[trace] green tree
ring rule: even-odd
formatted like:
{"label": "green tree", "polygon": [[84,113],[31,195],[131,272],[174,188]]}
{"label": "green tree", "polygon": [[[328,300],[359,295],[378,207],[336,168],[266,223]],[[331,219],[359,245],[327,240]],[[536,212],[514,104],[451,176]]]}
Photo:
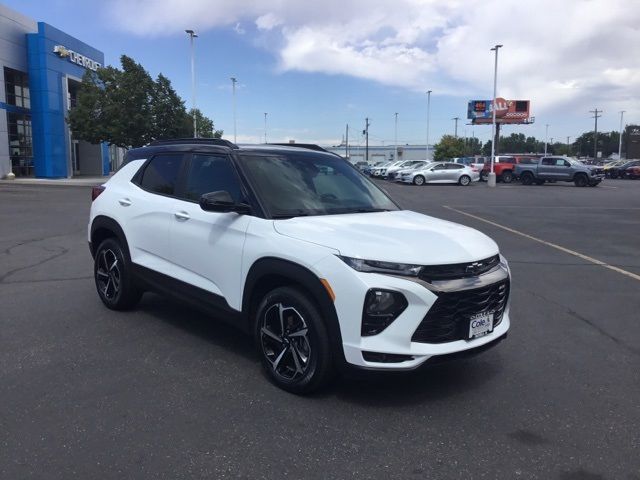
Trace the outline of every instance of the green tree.
{"label": "green tree", "polygon": [[[199,138],[221,138],[223,134],[223,130],[215,130],[214,123],[212,120],[202,114],[200,110],[196,108],[195,111],[198,135]],[[188,114],[185,120],[188,126],[187,125],[188,136],[193,136],[193,115],[194,109],[190,109]]]}
{"label": "green tree", "polygon": [[451,135],[445,135],[441,138],[440,142],[435,145],[434,160],[439,161],[451,158],[465,156],[465,145],[464,138],[455,137]]}
{"label": "green tree", "polygon": [[482,145],[480,140],[474,137],[466,139],[465,155],[468,156],[481,155]]}
{"label": "green tree", "polygon": [[[129,57],[121,56],[122,70],[112,67],[100,68],[97,72],[87,71],[84,76],[78,94],[77,105],[69,113],[68,121],[75,138],[93,143],[106,142],[127,148],[143,146],[156,139],[183,137],[193,137],[193,121],[191,112],[187,112],[184,104],[173,88],[168,78],[160,73],[155,82],[144,68]],[[199,137],[220,138],[223,132],[214,128],[213,121],[196,109],[196,113]]]}
{"label": "green tree", "polygon": [[160,73],[155,82],[151,109],[153,124],[153,130],[152,135],[154,139],[161,139],[176,138],[192,136],[193,127],[188,124],[187,113],[183,101],[177,94],[173,88],[169,79]]}

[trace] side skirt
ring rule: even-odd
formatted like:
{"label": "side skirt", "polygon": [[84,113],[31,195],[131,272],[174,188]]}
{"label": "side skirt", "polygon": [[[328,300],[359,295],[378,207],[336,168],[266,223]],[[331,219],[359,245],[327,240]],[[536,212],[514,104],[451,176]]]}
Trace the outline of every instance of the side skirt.
{"label": "side skirt", "polygon": [[229,306],[225,298],[155,271],[139,265],[132,264],[135,282],[143,289],[171,297],[179,301],[186,303],[211,316],[242,330],[246,333],[250,333],[250,328],[242,313]]}

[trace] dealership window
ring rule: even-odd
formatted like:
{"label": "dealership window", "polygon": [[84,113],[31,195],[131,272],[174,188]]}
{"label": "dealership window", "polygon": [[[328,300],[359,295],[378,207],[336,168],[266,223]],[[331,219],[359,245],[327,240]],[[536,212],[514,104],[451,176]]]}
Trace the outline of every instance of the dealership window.
{"label": "dealership window", "polygon": [[19,114],[7,112],[7,119],[9,146],[9,152],[12,165],[12,171],[17,176],[33,176],[33,159],[32,136],[31,115]]}
{"label": "dealership window", "polygon": [[30,109],[30,95],[27,74],[22,72],[5,67],[4,69],[6,102],[7,104],[28,109]]}

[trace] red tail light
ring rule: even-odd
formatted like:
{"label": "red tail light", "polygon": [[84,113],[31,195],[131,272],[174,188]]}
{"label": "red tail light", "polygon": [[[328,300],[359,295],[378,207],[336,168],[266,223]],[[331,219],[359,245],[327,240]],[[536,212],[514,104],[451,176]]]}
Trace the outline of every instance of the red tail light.
{"label": "red tail light", "polygon": [[100,186],[94,186],[92,187],[91,198],[92,201],[96,201],[95,200],[102,192],[104,192],[106,187],[102,185],[98,185]]}

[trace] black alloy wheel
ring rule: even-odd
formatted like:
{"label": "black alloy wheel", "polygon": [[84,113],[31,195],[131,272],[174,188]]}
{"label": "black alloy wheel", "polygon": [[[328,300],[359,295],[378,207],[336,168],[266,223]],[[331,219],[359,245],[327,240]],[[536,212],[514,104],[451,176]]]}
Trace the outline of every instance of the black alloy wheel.
{"label": "black alloy wheel", "polygon": [[511,183],[513,180],[513,173],[510,171],[506,171],[502,173],[501,178],[502,182],[507,183]]}
{"label": "black alloy wheel", "polygon": [[575,186],[579,187],[583,187],[587,186],[588,182],[588,180],[585,174],[577,174],[574,178],[574,182]]}
{"label": "black alloy wheel", "polygon": [[270,379],[279,387],[292,393],[301,394],[309,393],[325,385],[332,375],[333,368],[329,336],[318,309],[307,295],[293,287],[280,287],[267,294],[262,300],[257,308],[255,333],[263,365]]}
{"label": "black alloy wheel", "polygon": [[131,273],[131,263],[117,240],[113,238],[108,238],[99,245],[96,251],[94,262],[94,276],[96,288],[99,296],[104,305],[113,310],[126,310],[134,307],[140,299],[142,291],[135,286]]}
{"label": "black alloy wheel", "polygon": [[521,176],[521,183],[524,185],[530,185],[533,183],[534,179],[533,174],[530,172],[524,172]]}

